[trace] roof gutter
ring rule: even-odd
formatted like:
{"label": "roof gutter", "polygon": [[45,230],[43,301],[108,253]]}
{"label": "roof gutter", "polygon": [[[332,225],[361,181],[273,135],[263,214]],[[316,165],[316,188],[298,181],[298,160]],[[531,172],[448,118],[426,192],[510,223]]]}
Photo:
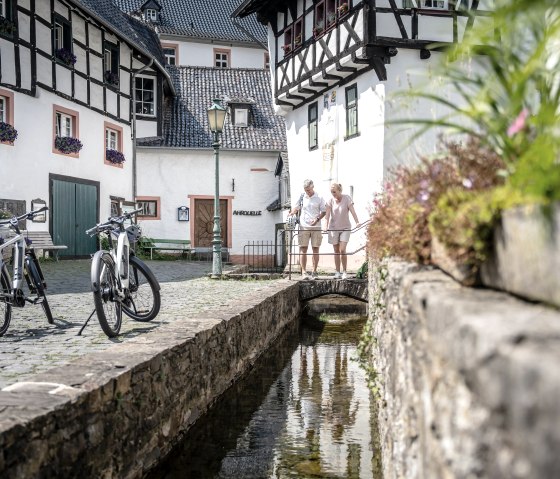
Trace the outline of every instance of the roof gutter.
{"label": "roof gutter", "polygon": [[237,17],[233,17],[233,24],[246,34],[248,36],[254,40],[254,41],[260,45],[266,50],[268,51],[268,45],[266,45],[259,40],[254,36],[245,28],[240,24]]}

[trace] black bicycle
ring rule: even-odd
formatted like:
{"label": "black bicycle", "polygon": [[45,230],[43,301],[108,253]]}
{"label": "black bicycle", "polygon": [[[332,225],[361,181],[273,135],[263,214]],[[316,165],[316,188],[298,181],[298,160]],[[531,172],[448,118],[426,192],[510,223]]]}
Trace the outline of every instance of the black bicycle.
{"label": "black bicycle", "polygon": [[[46,206],[41,209],[0,221],[0,227],[7,227],[15,233],[14,237],[7,239],[0,238],[0,336],[4,335],[10,324],[13,307],[23,308],[27,302],[34,304],[41,304],[49,323],[53,325],[54,321],[45,292],[47,287],[40,264],[29,239],[20,231],[19,225],[20,221],[34,218],[35,216],[48,210]],[[12,250],[12,275],[10,275],[8,264],[3,257],[3,252]],[[33,297],[27,296],[22,288],[25,279],[29,292]]]}
{"label": "black bicycle", "polygon": [[122,312],[137,321],[149,321],[156,317],[159,312],[161,303],[160,292],[160,285],[152,272],[145,263],[138,259],[130,247],[131,243],[137,242],[141,234],[140,228],[134,224],[125,227],[125,222],[142,210],[138,209],[116,217],[110,217],[107,222],[99,224],[85,232],[91,236],[105,234],[109,243],[109,250],[98,250],[92,258],[91,282],[97,316],[102,329],[108,337],[115,337],[119,333],[122,322]]}

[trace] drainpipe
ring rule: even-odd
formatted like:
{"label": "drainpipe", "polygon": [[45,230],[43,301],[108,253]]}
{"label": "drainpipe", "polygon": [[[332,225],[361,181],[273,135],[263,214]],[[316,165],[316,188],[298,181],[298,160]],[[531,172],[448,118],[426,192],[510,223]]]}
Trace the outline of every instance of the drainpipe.
{"label": "drainpipe", "polygon": [[[145,65],[138,71],[132,73],[132,174],[133,178],[132,185],[132,189],[133,203],[137,195],[137,171],[136,148],[136,99],[135,80],[136,76],[144,71],[148,68],[152,66],[153,62],[153,58],[151,58],[149,63]],[[156,101],[157,96],[153,99]]]}

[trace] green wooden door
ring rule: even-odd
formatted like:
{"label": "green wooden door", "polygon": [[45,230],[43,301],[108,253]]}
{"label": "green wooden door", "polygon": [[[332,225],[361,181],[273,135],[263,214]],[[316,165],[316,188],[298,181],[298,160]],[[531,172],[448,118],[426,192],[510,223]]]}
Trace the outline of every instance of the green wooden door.
{"label": "green wooden door", "polygon": [[52,197],[51,210],[53,243],[68,246],[67,250],[60,251],[59,256],[76,257],[86,257],[96,251],[96,237],[92,238],[85,234],[85,230],[96,224],[98,215],[98,186],[95,185],[56,179],[52,179]]}

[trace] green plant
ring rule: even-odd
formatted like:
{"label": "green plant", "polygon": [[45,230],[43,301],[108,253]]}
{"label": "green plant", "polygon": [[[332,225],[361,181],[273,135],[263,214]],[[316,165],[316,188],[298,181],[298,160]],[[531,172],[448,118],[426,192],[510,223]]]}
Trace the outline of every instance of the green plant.
{"label": "green plant", "polygon": [[5,210],[0,209],[0,219],[8,219],[12,217],[13,215],[9,212]]}
{"label": "green plant", "polygon": [[444,143],[445,151],[434,158],[422,157],[417,165],[398,168],[390,172],[390,180],[386,184],[383,192],[374,199],[374,210],[371,223],[368,229],[368,252],[376,259],[381,259],[387,256],[396,256],[406,260],[427,264],[431,259],[432,234],[438,232],[436,227],[432,232],[429,227],[429,217],[436,207],[440,198],[453,188],[467,192],[478,192],[487,190],[503,183],[503,177],[497,174],[505,165],[498,155],[483,147],[478,139],[471,139],[464,145],[453,143]]}

